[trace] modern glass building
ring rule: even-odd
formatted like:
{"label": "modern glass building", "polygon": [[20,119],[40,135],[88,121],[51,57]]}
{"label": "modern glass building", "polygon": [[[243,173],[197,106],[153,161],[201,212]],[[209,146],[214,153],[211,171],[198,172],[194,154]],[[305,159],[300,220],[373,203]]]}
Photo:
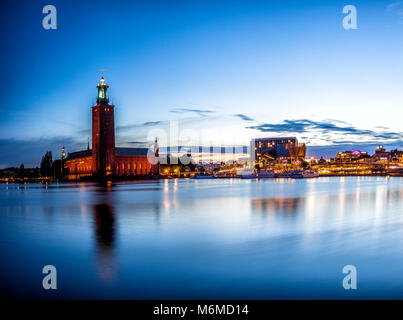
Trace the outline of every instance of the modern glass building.
{"label": "modern glass building", "polygon": [[304,159],[306,152],[306,145],[302,143],[298,143],[297,137],[277,137],[275,138],[259,138],[251,140],[250,151],[250,156],[251,166],[254,168],[257,164],[261,166],[266,162],[284,161],[285,160],[290,161],[300,159]]}

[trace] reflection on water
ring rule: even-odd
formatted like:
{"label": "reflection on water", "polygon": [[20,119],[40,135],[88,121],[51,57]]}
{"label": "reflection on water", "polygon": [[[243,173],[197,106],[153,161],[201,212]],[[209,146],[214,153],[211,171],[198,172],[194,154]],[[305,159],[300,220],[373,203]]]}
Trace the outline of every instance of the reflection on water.
{"label": "reflection on water", "polygon": [[257,213],[270,214],[278,213],[280,214],[284,213],[289,214],[293,214],[297,213],[299,209],[303,204],[304,198],[270,198],[268,199],[252,199],[251,202],[252,206],[252,210]]}
{"label": "reflection on water", "polygon": [[115,235],[115,219],[112,207],[108,204],[99,204],[94,206],[94,218],[96,235],[97,249],[98,263],[98,267],[100,275],[104,278],[111,278],[115,276],[116,270],[114,253]]}
{"label": "reflection on water", "polygon": [[[0,185],[0,253],[7,264],[0,265],[0,288],[3,294],[32,298],[152,298],[403,298],[403,278],[400,273],[403,262],[403,180],[399,178],[367,177],[327,177],[307,180],[271,179],[254,181],[233,179],[201,180],[182,179],[109,184],[101,185],[90,183],[39,185]],[[44,293],[41,286],[42,274],[37,271],[47,264],[53,264],[57,267],[61,285],[57,293]],[[354,264],[359,271],[358,290],[354,293],[343,290],[341,283],[343,265]]]}
{"label": "reflection on water", "polygon": [[113,248],[115,239],[114,218],[112,207],[108,204],[94,205],[94,212],[95,222],[96,236],[98,247],[100,251],[111,251]]}

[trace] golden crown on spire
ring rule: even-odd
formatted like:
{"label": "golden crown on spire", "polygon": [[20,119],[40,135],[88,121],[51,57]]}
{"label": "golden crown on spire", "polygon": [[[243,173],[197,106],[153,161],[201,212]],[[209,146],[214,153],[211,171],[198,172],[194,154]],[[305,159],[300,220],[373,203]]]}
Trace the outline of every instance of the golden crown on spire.
{"label": "golden crown on spire", "polygon": [[104,85],[104,82],[105,80],[103,76],[103,72],[106,71],[106,68],[102,68],[104,69],[99,69],[99,70],[101,73],[101,85]]}

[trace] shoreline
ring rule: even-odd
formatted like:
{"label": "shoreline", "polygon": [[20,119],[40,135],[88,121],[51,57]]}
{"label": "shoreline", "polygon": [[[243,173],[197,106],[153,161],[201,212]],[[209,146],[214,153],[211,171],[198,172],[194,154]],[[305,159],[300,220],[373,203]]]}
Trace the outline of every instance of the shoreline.
{"label": "shoreline", "polygon": [[[113,178],[111,179],[85,179],[63,180],[51,180],[47,179],[29,180],[22,179],[10,180],[0,180],[0,184],[44,184],[67,183],[87,182],[106,183],[132,181],[154,181],[158,180],[187,179],[195,179],[190,177],[167,177],[160,176],[158,177],[143,177],[120,179]],[[276,179],[293,179],[297,180],[306,179],[313,179],[323,177],[384,177],[388,178],[393,177],[403,177],[403,175],[377,174],[320,174],[319,177],[309,178],[278,177],[259,177],[248,179],[249,180],[254,180],[258,179],[261,180],[265,179],[269,180]],[[242,178],[239,176],[235,176],[233,177],[214,177],[202,179],[203,180],[226,179],[238,179],[247,180]]]}

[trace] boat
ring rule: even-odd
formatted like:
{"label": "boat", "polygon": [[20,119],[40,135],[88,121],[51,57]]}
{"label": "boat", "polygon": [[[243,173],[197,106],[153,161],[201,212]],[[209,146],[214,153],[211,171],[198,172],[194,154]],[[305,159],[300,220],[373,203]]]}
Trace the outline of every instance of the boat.
{"label": "boat", "polygon": [[246,171],[243,171],[239,173],[239,177],[242,179],[247,179],[266,178],[274,178],[275,176],[275,174],[273,170],[262,170],[256,173],[250,170]]}
{"label": "boat", "polygon": [[192,178],[197,179],[213,179],[216,178],[212,175],[196,175]]}
{"label": "boat", "polygon": [[290,172],[290,178],[297,179],[302,179],[303,177],[303,171],[301,170],[294,170]]}
{"label": "boat", "polygon": [[254,174],[242,174],[238,176],[242,179],[255,179],[258,177]]}
{"label": "boat", "polygon": [[304,170],[302,173],[303,178],[314,178],[319,177],[319,173],[317,171],[313,170]]}
{"label": "boat", "polygon": [[275,174],[273,170],[264,170],[257,172],[256,177],[259,178],[274,178],[275,176]]}
{"label": "boat", "polygon": [[394,168],[387,171],[387,175],[392,176],[401,176],[399,177],[403,176],[403,168]]}
{"label": "boat", "polygon": [[275,173],[275,178],[290,178],[291,173],[286,171],[285,172],[281,172]]}
{"label": "boat", "polygon": [[255,175],[254,170],[247,168],[243,168],[241,169],[237,169],[237,175],[242,179],[255,179],[256,177],[256,173]]}

